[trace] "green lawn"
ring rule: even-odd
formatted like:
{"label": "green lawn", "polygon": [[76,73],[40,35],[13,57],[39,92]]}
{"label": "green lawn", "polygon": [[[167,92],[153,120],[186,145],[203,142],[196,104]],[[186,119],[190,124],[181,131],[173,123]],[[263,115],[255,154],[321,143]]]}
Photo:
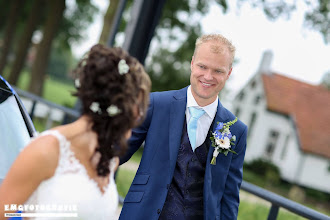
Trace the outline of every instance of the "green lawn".
{"label": "green lawn", "polygon": [[[267,219],[270,210],[270,206],[252,203],[250,203],[246,201],[241,201],[240,203],[238,215],[238,219],[241,220],[263,220]],[[290,212],[288,212],[282,209],[280,209],[277,219],[278,220],[300,220],[307,219],[302,217],[301,217]]]}
{"label": "green lawn", "polygon": [[[49,101],[56,103],[63,106],[69,107],[73,107],[77,99],[77,98],[71,95],[75,90],[74,85],[69,83],[65,83],[49,77],[47,77],[45,81],[44,89],[42,97]],[[29,78],[29,73],[25,70],[20,77],[18,83],[18,88],[22,89],[23,90],[27,90],[28,86]]]}
{"label": "green lawn", "polygon": [[135,174],[135,172],[133,171],[127,170],[119,167],[118,171],[116,175],[116,181],[118,192],[120,196],[125,197],[134,178]]}

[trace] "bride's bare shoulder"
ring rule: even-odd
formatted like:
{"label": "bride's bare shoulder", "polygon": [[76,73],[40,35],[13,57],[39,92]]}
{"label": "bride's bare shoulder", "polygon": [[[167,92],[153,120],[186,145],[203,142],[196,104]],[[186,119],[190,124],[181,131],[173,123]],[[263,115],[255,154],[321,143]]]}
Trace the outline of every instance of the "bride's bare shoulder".
{"label": "bride's bare shoulder", "polygon": [[16,159],[24,158],[24,160],[28,163],[38,163],[43,166],[39,166],[49,171],[49,175],[52,176],[58,164],[59,154],[59,141],[54,135],[46,134],[47,135],[42,135],[37,137],[30,142],[22,151],[18,158]]}

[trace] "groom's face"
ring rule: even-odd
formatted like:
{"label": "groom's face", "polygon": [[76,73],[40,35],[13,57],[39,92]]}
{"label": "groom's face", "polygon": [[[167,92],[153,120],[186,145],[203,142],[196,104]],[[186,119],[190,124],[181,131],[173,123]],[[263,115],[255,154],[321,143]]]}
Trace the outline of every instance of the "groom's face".
{"label": "groom's face", "polygon": [[193,95],[197,103],[201,106],[205,106],[212,103],[217,97],[219,93],[223,88],[232,71],[231,65],[232,59],[229,49],[225,46],[213,41],[209,41],[211,42],[206,42],[198,46],[192,59],[191,64],[191,74],[190,81]]}

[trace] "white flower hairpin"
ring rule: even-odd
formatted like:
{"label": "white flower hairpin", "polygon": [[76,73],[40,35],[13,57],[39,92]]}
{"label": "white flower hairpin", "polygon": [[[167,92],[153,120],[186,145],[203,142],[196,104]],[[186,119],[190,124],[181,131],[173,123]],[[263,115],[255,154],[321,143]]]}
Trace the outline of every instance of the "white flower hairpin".
{"label": "white flower hairpin", "polygon": [[106,110],[109,116],[112,117],[117,115],[121,113],[121,109],[119,109],[115,104],[114,106],[113,104],[109,106]]}
{"label": "white flower hairpin", "polygon": [[101,114],[102,110],[101,112],[100,106],[98,102],[92,102],[92,103],[89,108],[91,108],[89,109],[95,113],[97,113]]}
{"label": "white flower hairpin", "polygon": [[80,85],[80,81],[79,78],[75,79],[75,86],[76,88],[80,88],[81,84]]}
{"label": "white flower hairpin", "polygon": [[126,62],[126,60],[122,59],[121,59],[118,64],[118,68],[119,72],[121,75],[125,74],[129,72],[129,67]]}
{"label": "white flower hairpin", "polygon": [[[121,109],[120,109],[115,105],[113,104],[109,106],[106,110],[109,116],[112,117],[117,115],[121,113],[122,112]],[[94,102],[89,106],[91,107],[89,107],[92,112],[100,114],[102,113],[102,111],[100,107],[100,104],[98,102]]]}

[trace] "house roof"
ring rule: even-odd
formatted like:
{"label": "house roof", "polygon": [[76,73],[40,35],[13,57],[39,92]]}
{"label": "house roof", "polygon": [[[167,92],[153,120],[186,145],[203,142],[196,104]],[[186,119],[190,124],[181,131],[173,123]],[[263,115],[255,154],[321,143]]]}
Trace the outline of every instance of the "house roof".
{"label": "house roof", "polygon": [[262,78],[264,86],[268,109],[272,111],[292,116],[296,124],[301,147],[304,152],[312,153],[330,158],[330,91],[321,86],[312,85],[274,73],[272,74],[262,74]]}

